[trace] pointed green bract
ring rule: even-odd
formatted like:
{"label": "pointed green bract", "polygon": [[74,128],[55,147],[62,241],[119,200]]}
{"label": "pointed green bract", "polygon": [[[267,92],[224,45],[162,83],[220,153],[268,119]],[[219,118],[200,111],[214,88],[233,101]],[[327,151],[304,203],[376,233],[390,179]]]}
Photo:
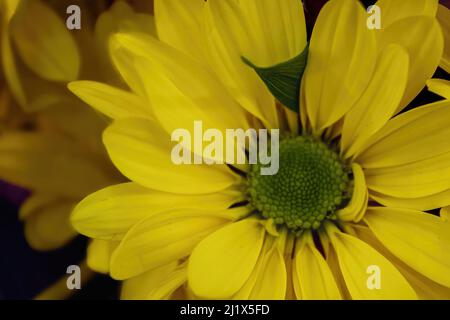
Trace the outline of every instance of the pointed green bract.
{"label": "pointed green bract", "polygon": [[301,80],[306,66],[308,54],[308,46],[306,46],[304,50],[297,56],[289,60],[270,67],[261,68],[255,65],[245,57],[242,58],[245,63],[254,69],[259,76],[264,82],[272,94],[284,105],[297,113],[299,109],[299,100]]}

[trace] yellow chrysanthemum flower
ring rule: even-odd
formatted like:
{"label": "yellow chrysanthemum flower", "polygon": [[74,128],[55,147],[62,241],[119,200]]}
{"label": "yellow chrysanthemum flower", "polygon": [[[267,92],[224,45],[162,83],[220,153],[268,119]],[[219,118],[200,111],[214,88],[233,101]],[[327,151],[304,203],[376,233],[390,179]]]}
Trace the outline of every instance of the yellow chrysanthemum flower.
{"label": "yellow chrysanthemum flower", "polygon": [[[69,215],[76,203],[88,194],[106,186],[124,181],[123,177],[114,168],[108,158],[101,141],[101,134],[108,122],[71,94],[65,84],[80,77],[107,81],[121,85],[121,80],[113,70],[106,51],[109,34],[122,30],[137,30],[153,33],[153,16],[137,13],[123,1],[116,1],[107,12],[106,1],[60,1],[44,2],[37,0],[0,0],[2,73],[14,98],[2,90],[0,141],[0,178],[30,190],[32,194],[20,209],[20,218],[25,222],[25,235],[30,246],[38,250],[49,250],[59,248],[73,239],[77,234],[69,222]],[[71,4],[80,5],[83,14],[81,30],[68,30],[65,23],[66,9]],[[98,271],[95,262],[91,255],[87,256],[90,267]],[[89,253],[94,252],[98,255],[95,241],[90,244]]]}
{"label": "yellow chrysanthemum flower", "polygon": [[[370,30],[367,26],[367,13],[357,0],[330,0],[321,11],[310,40],[308,61],[301,87],[300,117],[277,102],[254,71],[242,60],[243,56],[256,65],[266,67],[288,61],[303,51],[307,43],[302,4],[296,0],[188,0],[156,0],[155,15],[159,40],[147,35],[125,32],[111,37],[110,48],[113,61],[132,91],[125,92],[101,83],[86,81],[70,83],[69,88],[84,101],[115,120],[104,133],[103,139],[114,165],[133,182],[109,187],[89,196],[78,205],[72,216],[72,223],[78,231],[109,246],[111,254],[101,257],[112,277],[124,281],[122,297],[160,299],[169,297],[256,299],[383,299],[450,298],[450,240],[443,236],[450,226],[442,218],[422,211],[450,205],[450,130],[450,101],[440,101],[398,115],[423,88],[438,66],[443,52],[442,31],[435,17],[439,1],[420,0],[412,1],[382,0],[378,2],[383,14],[383,30]],[[179,128],[191,129],[195,120],[202,120],[204,129],[215,128],[223,132],[228,128],[279,128],[283,133],[279,151],[280,165],[278,175],[260,176],[259,164],[250,166],[216,165],[174,165],[170,157],[173,144],[169,134]],[[370,271],[381,269],[381,287],[371,287]]]}

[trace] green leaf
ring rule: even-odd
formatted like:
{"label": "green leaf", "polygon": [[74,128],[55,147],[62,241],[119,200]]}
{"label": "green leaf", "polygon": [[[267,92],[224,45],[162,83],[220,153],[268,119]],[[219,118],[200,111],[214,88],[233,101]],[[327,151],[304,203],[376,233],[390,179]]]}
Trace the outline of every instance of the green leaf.
{"label": "green leaf", "polygon": [[255,65],[245,57],[242,57],[243,61],[248,65],[253,68],[266,85],[272,94],[284,105],[297,113],[299,109],[299,100],[301,80],[306,66],[309,46],[306,46],[302,53],[291,59],[273,66],[262,68]]}

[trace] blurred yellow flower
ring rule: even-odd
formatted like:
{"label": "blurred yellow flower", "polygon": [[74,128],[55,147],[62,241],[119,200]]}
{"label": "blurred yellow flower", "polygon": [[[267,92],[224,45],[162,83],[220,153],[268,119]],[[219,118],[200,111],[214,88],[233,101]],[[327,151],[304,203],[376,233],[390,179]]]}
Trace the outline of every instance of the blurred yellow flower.
{"label": "blurred yellow flower", "polygon": [[[131,7],[124,2],[118,0],[108,11],[98,14],[107,9],[106,1],[53,1],[1,0],[0,5],[2,15],[1,42],[2,73],[14,98],[2,88],[0,147],[0,178],[30,190],[32,194],[20,209],[20,217],[25,223],[25,235],[30,245],[37,250],[56,249],[66,244],[77,234],[70,224],[68,217],[75,204],[88,194],[98,189],[125,180],[111,165],[101,142],[101,133],[108,121],[74,97],[66,88],[66,83],[79,77],[107,81],[120,85],[124,85],[113,70],[104,48],[111,34],[121,29],[153,32],[153,16],[135,13]],[[83,10],[82,30],[69,31],[65,25],[66,7],[70,4],[78,4]],[[95,270],[95,259],[88,257],[90,263]]]}

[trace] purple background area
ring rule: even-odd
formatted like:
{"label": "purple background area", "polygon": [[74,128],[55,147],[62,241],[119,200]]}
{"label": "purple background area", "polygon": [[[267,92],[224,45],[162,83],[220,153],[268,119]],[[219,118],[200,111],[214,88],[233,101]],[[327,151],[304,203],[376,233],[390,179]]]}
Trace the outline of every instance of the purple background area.
{"label": "purple background area", "polygon": [[[22,224],[17,218],[17,205],[0,198],[0,300],[31,299],[43,290],[65,275],[68,265],[79,264],[85,257],[87,239],[80,236],[64,248],[49,252],[37,252],[29,247],[24,237]],[[73,299],[116,299],[118,295],[118,283],[106,276],[97,275],[95,279],[74,293]]]}
{"label": "purple background area", "polygon": [[22,202],[26,200],[30,193],[28,190],[21,188],[0,180],[0,199],[3,199],[12,204],[19,206]]}

